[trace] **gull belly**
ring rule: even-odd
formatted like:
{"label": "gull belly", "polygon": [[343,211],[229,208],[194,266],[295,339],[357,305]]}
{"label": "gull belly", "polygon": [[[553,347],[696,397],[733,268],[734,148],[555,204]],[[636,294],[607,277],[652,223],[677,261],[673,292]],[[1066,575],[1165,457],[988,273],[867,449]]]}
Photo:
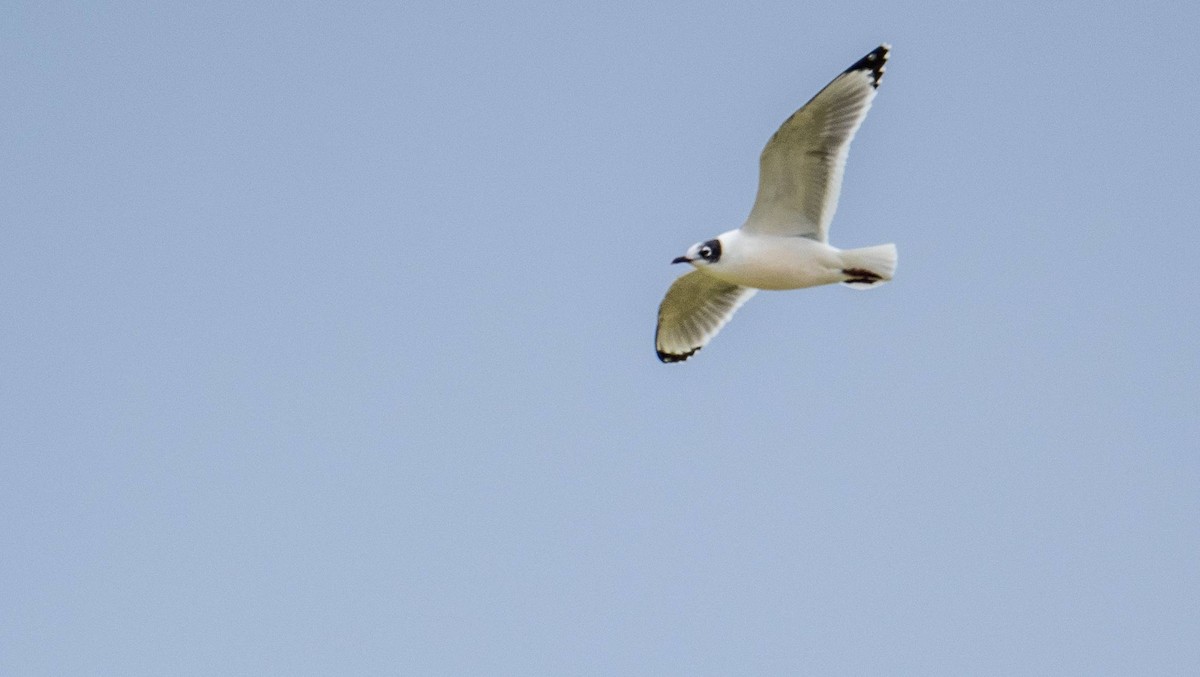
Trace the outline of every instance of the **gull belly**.
{"label": "gull belly", "polygon": [[729,283],[765,290],[789,290],[842,282],[845,278],[840,250],[827,244],[802,236],[752,235],[738,229],[722,235],[721,239],[726,242],[723,254],[718,264],[700,267],[704,272]]}

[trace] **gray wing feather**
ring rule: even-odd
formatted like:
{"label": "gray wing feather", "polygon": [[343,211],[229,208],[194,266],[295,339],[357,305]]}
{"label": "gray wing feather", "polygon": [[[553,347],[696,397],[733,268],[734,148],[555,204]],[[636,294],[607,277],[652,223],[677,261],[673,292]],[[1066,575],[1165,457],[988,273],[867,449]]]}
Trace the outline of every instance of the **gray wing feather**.
{"label": "gray wing feather", "polygon": [[743,229],[750,232],[788,236],[804,236],[823,242],[828,240],[828,230],[837,206],[849,146],[872,104],[890,49],[887,45],[881,45],[837,77],[812,99],[787,119],[769,141],[761,154],[759,186],[755,203]]}
{"label": "gray wing feather", "polygon": [[664,362],[676,362],[686,360],[711,340],[729,320],[740,306],[755,294],[757,290],[721,281],[697,269],[680,277],[672,284],[659,308],[656,336],[656,348],[659,359]]}

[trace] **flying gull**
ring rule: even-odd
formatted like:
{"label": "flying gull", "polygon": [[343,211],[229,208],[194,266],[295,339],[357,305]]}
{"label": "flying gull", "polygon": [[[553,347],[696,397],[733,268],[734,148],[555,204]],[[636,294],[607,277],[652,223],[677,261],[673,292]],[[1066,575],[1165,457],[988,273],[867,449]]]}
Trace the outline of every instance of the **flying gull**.
{"label": "flying gull", "polygon": [[758,193],[748,218],[741,227],[696,244],[671,263],[689,263],[694,269],[673,282],[660,306],[656,336],[657,356],[664,362],[683,362],[707,344],[740,307],[760,289],[783,290],[842,283],[854,288],[870,288],[892,279],[898,257],[894,243],[844,251],[828,244],[828,230],[837,206],[849,145],[866,116],[884,73],[891,46],[884,43],[850,66],[783,123],[761,152]]}

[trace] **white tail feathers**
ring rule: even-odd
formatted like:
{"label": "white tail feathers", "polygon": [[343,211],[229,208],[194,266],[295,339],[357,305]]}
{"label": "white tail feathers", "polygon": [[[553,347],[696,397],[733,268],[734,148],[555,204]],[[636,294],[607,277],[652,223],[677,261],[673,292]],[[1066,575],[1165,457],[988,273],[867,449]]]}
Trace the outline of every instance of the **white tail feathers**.
{"label": "white tail feathers", "polygon": [[857,289],[864,289],[876,286],[892,279],[897,265],[897,249],[893,243],[875,246],[841,251],[843,271],[847,278],[842,283]]}

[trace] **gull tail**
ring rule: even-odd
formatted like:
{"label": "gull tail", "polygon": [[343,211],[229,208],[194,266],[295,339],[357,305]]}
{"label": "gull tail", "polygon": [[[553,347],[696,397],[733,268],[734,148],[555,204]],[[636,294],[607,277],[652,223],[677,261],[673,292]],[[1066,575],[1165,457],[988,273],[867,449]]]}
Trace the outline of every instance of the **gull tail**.
{"label": "gull tail", "polygon": [[842,282],[851,288],[864,289],[876,286],[892,279],[897,265],[897,250],[894,244],[875,246],[841,251],[842,263],[843,267],[842,272],[846,277]]}

